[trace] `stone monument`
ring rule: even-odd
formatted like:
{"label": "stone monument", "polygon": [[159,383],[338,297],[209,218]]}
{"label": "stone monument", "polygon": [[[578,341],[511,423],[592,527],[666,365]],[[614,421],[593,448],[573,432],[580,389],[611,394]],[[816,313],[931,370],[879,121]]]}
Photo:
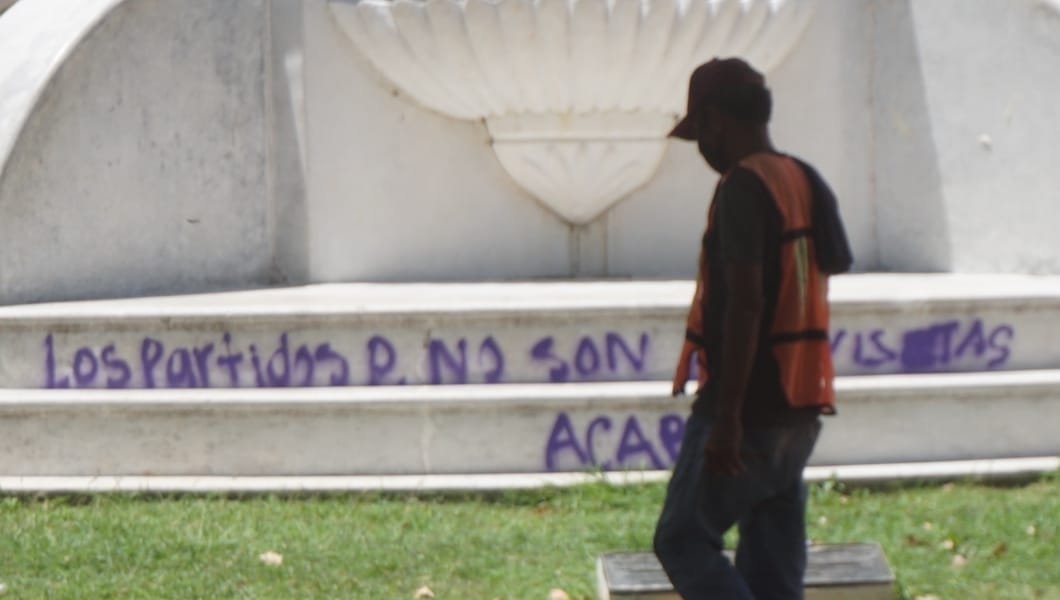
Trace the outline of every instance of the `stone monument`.
{"label": "stone monument", "polygon": [[775,98],[775,144],[814,163],[837,190],[859,272],[833,282],[833,336],[843,426],[825,430],[816,466],[1054,455],[1060,379],[1060,236],[1056,236],[1060,5],[1054,0],[173,0],[21,0],[0,15],[0,414],[0,475],[426,475],[668,467],[679,440],[687,401],[667,396],[714,177],[692,146],[664,137],[683,110],[689,71],[714,55],[742,55],[766,73]]}
{"label": "stone monument", "polygon": [[[838,190],[861,271],[995,272],[1057,273],[1060,250],[1048,216],[1055,210],[1053,67],[1060,58],[1057,4],[1049,1],[666,0],[606,2],[602,0],[265,0],[170,3],[148,0],[35,1],[15,4],[0,23],[0,208],[3,212],[0,302],[17,303],[327,282],[466,281],[601,277],[647,279],[689,277],[712,181],[691,146],[670,144],[663,136],[682,108],[687,75],[693,65],[714,55],[743,55],[766,72],[776,95],[775,141],[819,165]],[[1004,228],[994,226],[1000,198],[1010,198]]]}

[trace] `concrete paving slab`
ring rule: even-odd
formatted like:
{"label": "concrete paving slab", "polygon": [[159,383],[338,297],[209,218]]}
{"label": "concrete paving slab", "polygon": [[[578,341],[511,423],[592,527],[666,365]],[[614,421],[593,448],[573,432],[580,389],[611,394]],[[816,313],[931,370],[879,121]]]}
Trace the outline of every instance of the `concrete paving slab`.
{"label": "concrete paving slab", "polygon": [[[881,546],[875,543],[812,545],[808,547],[808,562],[804,581],[806,600],[893,600],[895,596],[895,576],[887,561]],[[649,552],[616,552],[601,555],[597,562],[598,596],[601,600],[680,600],[654,555]]]}

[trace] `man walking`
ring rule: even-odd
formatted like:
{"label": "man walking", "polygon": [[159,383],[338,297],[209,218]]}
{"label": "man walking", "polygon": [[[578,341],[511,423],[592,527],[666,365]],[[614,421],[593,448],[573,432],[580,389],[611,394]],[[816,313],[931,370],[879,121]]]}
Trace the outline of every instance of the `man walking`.
{"label": "man walking", "polygon": [[[803,597],[803,577],[806,563],[805,520],[806,490],[801,476],[821,428],[819,414],[833,414],[833,372],[829,342],[828,275],[848,270],[852,260],[832,193],[811,166],[774,150],[767,128],[773,102],[762,75],[740,59],[715,59],[695,69],[690,81],[687,114],[670,135],[695,142],[708,165],[721,175],[712,200],[701,251],[697,287],[673,388],[675,395],[683,391],[691,359],[700,364],[700,382],[654,538],[655,552],[678,593],[686,600],[741,599],[777,600]],[[724,533],[737,524],[740,536],[734,565],[722,554]]]}

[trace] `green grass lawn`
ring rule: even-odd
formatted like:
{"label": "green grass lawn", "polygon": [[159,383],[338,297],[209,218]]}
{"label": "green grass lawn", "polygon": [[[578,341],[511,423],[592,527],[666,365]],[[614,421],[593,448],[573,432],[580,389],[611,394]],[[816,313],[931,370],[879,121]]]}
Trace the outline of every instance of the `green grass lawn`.
{"label": "green grass lawn", "polygon": [[[439,600],[546,599],[551,588],[562,588],[573,598],[594,599],[594,560],[601,551],[647,549],[664,489],[662,485],[616,486],[597,484],[582,487],[481,495],[341,495],[298,497],[151,497],[109,496],[44,498],[0,497],[0,578],[7,598],[318,598],[411,599],[420,586],[428,586]],[[897,573],[903,597],[951,599],[1060,599],[1060,476],[1053,474],[1025,486],[995,487],[973,484],[847,490],[829,483],[813,486],[808,517],[811,538],[823,542],[879,541]],[[259,557],[268,550],[283,555],[282,565],[269,565]]]}

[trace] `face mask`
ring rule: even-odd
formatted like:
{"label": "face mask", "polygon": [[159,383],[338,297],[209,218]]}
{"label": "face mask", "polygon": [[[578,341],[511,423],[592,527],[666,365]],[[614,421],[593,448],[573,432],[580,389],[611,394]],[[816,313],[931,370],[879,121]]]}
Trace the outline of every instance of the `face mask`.
{"label": "face mask", "polygon": [[697,141],[698,148],[701,155],[712,169],[718,172],[719,174],[727,171],[727,165],[724,164],[721,153],[718,148],[707,144],[701,136]]}

